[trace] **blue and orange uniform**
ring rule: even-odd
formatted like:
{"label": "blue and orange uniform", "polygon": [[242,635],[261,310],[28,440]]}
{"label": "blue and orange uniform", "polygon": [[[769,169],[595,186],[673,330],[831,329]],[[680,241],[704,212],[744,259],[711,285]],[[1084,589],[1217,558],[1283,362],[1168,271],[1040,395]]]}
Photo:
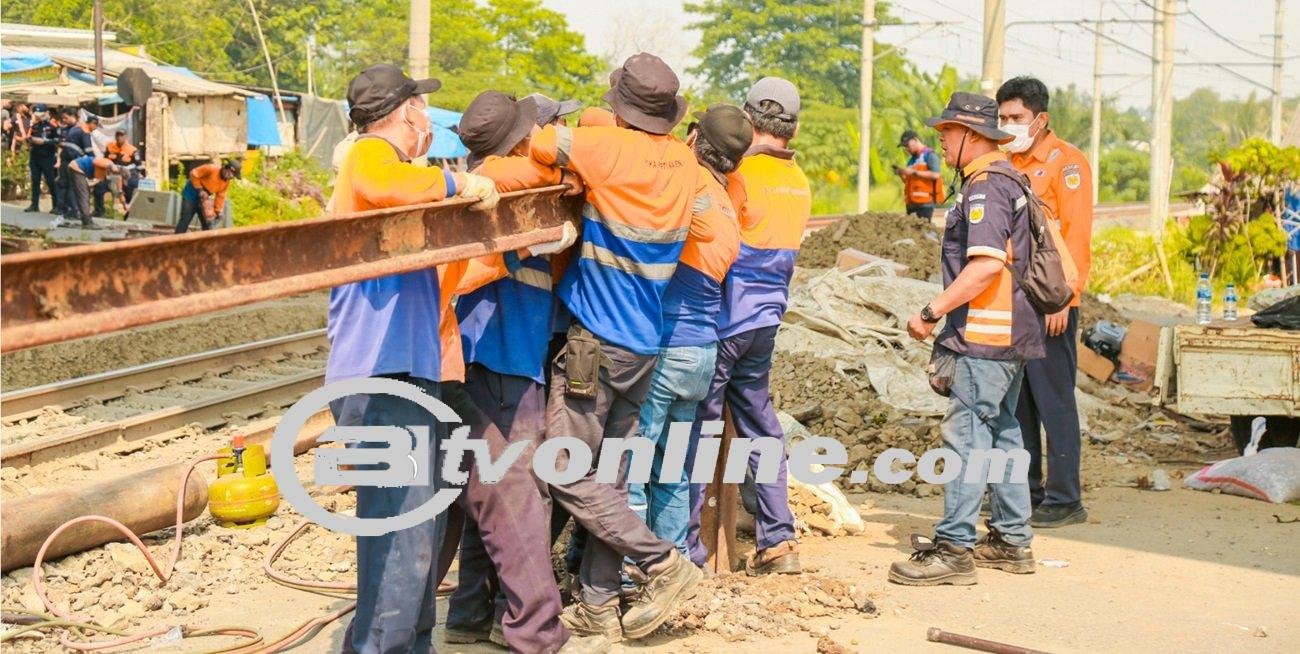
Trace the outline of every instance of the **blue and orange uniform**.
{"label": "blue and orange uniform", "polygon": [[[459,584],[449,603],[446,626],[449,631],[482,632],[499,619],[505,639],[517,651],[555,651],[570,637],[558,617],[563,605],[550,568],[549,521],[546,498],[540,493],[527,457],[522,457],[496,484],[483,485],[473,472],[463,498],[468,519],[460,541]],[[545,436],[545,403],[544,370],[551,331],[554,280],[549,258],[512,252],[503,256],[509,274],[458,297],[455,314],[459,324],[459,344],[466,364],[464,389],[481,418],[471,426],[471,438],[486,439],[495,458],[512,443],[525,442],[534,448]],[[560,184],[561,170],[525,158],[488,156],[474,172],[494,180],[498,191],[505,192]]]}
{"label": "blue and orange uniform", "polygon": [[[811,196],[808,181],[789,149],[760,145],[752,147],[731,177],[728,189],[739,220],[741,242],[737,259],[726,276],[718,329],[719,341],[714,374],[707,396],[697,410],[697,422],[722,419],[724,401],[730,408],[738,437],[783,439],[783,432],[770,400],[769,378],[776,333],[788,303],[788,289],[802,236],[811,211]],[[776,483],[757,484],[756,547],[760,552],[796,537],[787,497],[784,447]],[[708,554],[699,538],[699,517],[703,500],[702,488],[693,484],[691,532],[688,539],[693,561],[703,566]],[[749,462],[752,469],[759,462],[759,448],[754,448]]]}
{"label": "blue and orange uniform", "polygon": [[682,553],[688,555],[687,538],[691,512],[689,485],[683,472],[675,479],[662,479],[662,468],[671,423],[693,423],[698,405],[708,392],[716,361],[717,320],[722,308],[722,284],[740,249],[740,231],[735,212],[725,187],[726,178],[701,165],[695,198],[692,203],[692,219],[680,260],[663,298],[664,324],[661,348],[648,395],[640,410],[639,435],[653,440],[656,445],[649,484],[628,483],[628,504],[642,516],[656,535],[674,543]]}
{"label": "blue and orange uniform", "polygon": [[[648,391],[663,332],[663,296],[674,274],[691,222],[691,208],[698,182],[695,154],[674,136],[614,126],[546,126],[529,141],[529,157],[542,164],[568,169],[581,177],[586,187],[581,236],[576,256],[561,278],[557,294],[573,318],[565,350],[551,366],[552,381],[547,409],[547,437],[579,437],[595,453],[605,437],[629,438],[635,435],[639,409]],[[672,557],[674,544],[657,537],[628,506],[621,486],[597,482],[593,466],[574,483],[550,486],[552,499],[590,533],[580,570],[583,604],[599,607],[618,600],[623,557],[645,568]]]}
{"label": "blue and orange uniform", "polygon": [[[331,291],[326,333],[331,345],[326,371],[326,382],[372,377],[390,377],[413,385],[429,396],[440,399],[445,349],[436,330],[450,300],[441,292],[437,271],[433,268],[342,285]],[[345,636],[344,652],[431,649],[439,545],[443,538],[445,519],[441,514],[434,520],[379,536],[357,538],[357,610]],[[419,204],[443,199],[456,192],[453,178],[438,169],[415,167],[385,139],[362,136],[342,160],[331,204],[334,214]],[[333,401],[330,407],[339,426],[423,426],[432,438],[428,459],[418,463],[436,471],[441,458],[437,442],[446,435],[446,425],[412,402],[381,394],[356,394]],[[432,474],[432,484],[388,487],[358,486],[356,515],[360,518],[383,518],[404,514],[429,502],[444,483],[440,474]]]}

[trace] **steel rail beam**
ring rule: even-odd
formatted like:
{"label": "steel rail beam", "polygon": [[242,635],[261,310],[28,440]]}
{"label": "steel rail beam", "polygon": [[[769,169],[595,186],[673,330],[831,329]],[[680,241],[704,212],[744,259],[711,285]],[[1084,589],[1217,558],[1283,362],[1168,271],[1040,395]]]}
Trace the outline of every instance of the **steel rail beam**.
{"label": "steel rail beam", "polygon": [[226,230],[205,231],[0,256],[3,308],[0,314],[0,353],[209,312],[368,279],[425,269],[439,264],[512,250],[560,238],[563,223],[578,220],[580,199],[562,197],[563,186],[502,194],[500,204],[491,212],[470,211],[471,200],[456,199],[428,204]]}

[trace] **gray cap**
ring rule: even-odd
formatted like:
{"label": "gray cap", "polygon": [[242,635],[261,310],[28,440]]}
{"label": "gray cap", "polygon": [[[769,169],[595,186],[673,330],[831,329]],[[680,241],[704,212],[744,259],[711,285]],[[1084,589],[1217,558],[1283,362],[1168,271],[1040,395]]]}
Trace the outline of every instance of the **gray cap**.
{"label": "gray cap", "polygon": [[539,93],[534,93],[525,97],[525,99],[532,99],[538,108],[537,123],[541,126],[548,125],[558,118],[573,113],[582,107],[578,100],[570,100],[558,101]]}
{"label": "gray cap", "polygon": [[750,89],[746,97],[746,104],[757,109],[763,100],[769,100],[781,105],[784,112],[778,116],[787,120],[796,120],[801,107],[800,97],[795,85],[791,82],[783,78],[768,76],[757,81]]}

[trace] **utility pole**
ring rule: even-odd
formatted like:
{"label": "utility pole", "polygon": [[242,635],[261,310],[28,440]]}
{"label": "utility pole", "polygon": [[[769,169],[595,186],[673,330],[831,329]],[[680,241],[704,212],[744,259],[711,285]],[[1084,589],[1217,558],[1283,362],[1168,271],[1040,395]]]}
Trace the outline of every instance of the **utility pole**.
{"label": "utility pole", "polygon": [[254,20],[255,28],[265,59],[271,81],[276,106],[277,106],[280,118],[280,122],[286,123],[288,122],[279,88],[276,74],[264,36],[260,24],[260,20],[257,12],[252,0],[247,0],[249,8]]}
{"label": "utility pole", "polygon": [[857,183],[858,199],[857,208],[859,213],[865,213],[869,209],[872,95],[874,58],[874,31],[876,23],[875,16],[876,0],[863,0],[863,21],[861,46],[860,99],[860,142],[858,162],[858,178]]}
{"label": "utility pole", "polygon": [[1005,13],[1005,0],[984,0],[983,57],[980,91],[986,96],[993,98],[1002,81],[1006,24]]}
{"label": "utility pole", "polygon": [[1164,224],[1168,213],[1171,158],[1171,132],[1173,93],[1172,79],[1173,75],[1174,33],[1175,23],[1174,0],[1158,0],[1158,5],[1154,7],[1153,44],[1152,123],[1150,151],[1151,155],[1149,176],[1150,198],[1149,228],[1155,240],[1157,253],[1168,289],[1172,290],[1172,280],[1163,248]]}
{"label": "utility pole", "polygon": [[315,95],[314,74],[314,59],[316,40],[316,35],[314,31],[308,38],[306,43],[307,57],[306,61],[307,83],[307,89],[308,95]]}
{"label": "utility pole", "polygon": [[423,79],[428,77],[431,15],[430,0],[410,0],[409,20],[408,65],[411,77],[415,79]]}
{"label": "utility pole", "polygon": [[1274,40],[1272,94],[1270,130],[1270,141],[1280,146],[1282,133],[1282,92],[1283,50],[1282,45],[1284,0],[1275,0],[1275,24],[1273,36]]}
{"label": "utility pole", "polygon": [[1102,47],[1103,43],[1102,18],[1104,11],[1104,4],[1099,9],[1098,20],[1095,27],[1094,66],[1092,108],[1090,139],[1090,162],[1092,182],[1093,203],[1096,204],[1099,198],[1099,162],[1101,157],[1100,146],[1102,110]]}
{"label": "utility pole", "polygon": [[95,81],[96,85],[102,87],[104,84],[104,73],[103,42],[104,20],[102,0],[94,0],[93,7],[93,19],[95,62]]}

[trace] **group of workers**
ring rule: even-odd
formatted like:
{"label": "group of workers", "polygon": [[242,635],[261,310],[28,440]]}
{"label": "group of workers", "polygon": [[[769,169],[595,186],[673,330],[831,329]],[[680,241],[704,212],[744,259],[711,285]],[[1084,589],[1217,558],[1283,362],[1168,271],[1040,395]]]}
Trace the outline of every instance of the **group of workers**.
{"label": "group of workers", "polygon": [[[459,576],[446,616],[445,640],[456,643],[492,642],[517,652],[606,652],[612,643],[649,636],[693,594],[708,556],[699,532],[702,488],[677,475],[662,476],[671,423],[691,423],[689,459],[727,407],[738,438],[784,438],[768,389],[775,338],[811,205],[808,182],[789,143],[798,134],[800,94],[789,80],[766,76],[752,85],[740,106],[716,104],[692,115],[684,141],[672,133],[688,114],[673,71],[652,54],[632,55],[610,76],[606,110],[538,95],[517,98],[486,90],[468,106],[458,128],[471,156],[469,173],[424,166],[432,127],[423,97],[441,84],[412,79],[387,63],[366,68],[347,89],[351,119],[359,132],[336,155],[338,175],[329,210],[335,214],[407,206],[453,197],[472,199],[471,209],[494,209],[501,192],[566,184],[584,202],[579,230],[567,223],[558,240],[429,269],[352,283],[333,289],[327,325],[331,345],[325,380],[397,378],[446,404],[483,441],[494,460],[512,444],[525,443],[525,453],[493,484],[482,481],[475,465],[452,511],[412,528],[357,538],[357,609],[343,642],[345,652],[432,651],[435,593],[459,550]],[[1078,519],[1078,429],[1072,386],[1075,309],[1044,317],[1026,299],[1007,266],[1024,269],[1029,238],[1022,187],[985,169],[1024,167],[1035,192],[1060,206],[1091,196],[1086,161],[1047,129],[1047,95],[1036,80],[1011,80],[997,100],[956,93],[942,116],[929,122],[941,132],[945,159],[965,180],[944,232],[944,290],[907,325],[915,338],[926,338],[944,315],[948,321],[936,342],[959,354],[955,388],[943,439],[964,457],[972,448],[1021,447],[1021,422],[1016,418],[1025,373],[1022,417],[1035,434],[1040,421],[1048,429],[1047,494],[1036,511],[1026,484],[991,484],[991,535],[975,542],[975,522],[984,485],[949,484],[935,540],[917,543],[917,554],[892,568],[890,578],[903,584],[974,583],[974,565],[1032,572],[1030,520],[1057,515],[1056,525]],[[756,484],[756,552],[745,563],[749,575],[801,572],[795,528],[787,497],[784,447],[776,481]],[[408,400],[381,393],[351,395],[330,404],[337,425],[423,427],[436,442],[452,427]],[[436,473],[431,485],[358,487],[356,517],[385,518],[411,511],[451,484]],[[530,454],[549,438],[574,437],[594,454],[563,484],[536,479]],[[615,483],[597,479],[593,462],[606,438],[643,439],[654,446],[630,456]],[[1089,215],[1063,229],[1078,267],[1085,269]],[[556,582],[550,548],[572,519],[567,579]],[[906,176],[941,185],[939,166],[920,146]],[[651,456],[651,482],[627,484],[624,476],[637,457]],[[440,471],[441,454],[435,443],[421,464]],[[1071,456],[1067,443],[1073,433],[1074,476],[1059,467]],[[999,144],[1027,145],[1011,157],[999,151]],[[561,449],[557,470],[571,462]]]}
{"label": "group of workers", "polygon": [[15,149],[23,145],[29,148],[29,169],[31,177],[31,199],[26,212],[40,211],[41,186],[43,182],[52,200],[51,212],[86,229],[99,229],[92,216],[104,216],[106,195],[125,214],[140,178],[140,153],[122,130],[116,131],[112,140],[99,149],[91,136],[99,127],[99,117],[92,114],[81,120],[75,107],[52,113],[45,104],[36,104],[27,109],[26,105],[14,108],[10,121],[10,146]]}

